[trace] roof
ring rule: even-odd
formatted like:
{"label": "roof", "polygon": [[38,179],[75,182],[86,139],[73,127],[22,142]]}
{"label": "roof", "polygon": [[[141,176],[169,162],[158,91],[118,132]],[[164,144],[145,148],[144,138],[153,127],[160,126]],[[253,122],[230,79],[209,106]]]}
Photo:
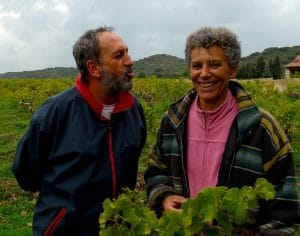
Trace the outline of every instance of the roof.
{"label": "roof", "polygon": [[299,55],[291,62],[289,63],[284,67],[289,68],[296,68],[294,67],[300,68],[300,55]]}

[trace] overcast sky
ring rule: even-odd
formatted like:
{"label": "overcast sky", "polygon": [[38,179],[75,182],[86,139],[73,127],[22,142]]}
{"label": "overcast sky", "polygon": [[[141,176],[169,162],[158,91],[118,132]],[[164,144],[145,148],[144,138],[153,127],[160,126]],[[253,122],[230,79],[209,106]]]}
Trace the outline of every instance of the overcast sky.
{"label": "overcast sky", "polygon": [[72,55],[72,47],[77,38],[88,29],[95,28],[102,25],[113,26],[116,32],[121,35],[128,46],[131,57],[135,60],[141,59],[156,54],[167,54],[183,58],[185,39],[189,33],[203,26],[227,26],[238,35],[242,46],[242,57],[255,52],[259,52],[269,47],[280,47],[300,45],[300,0],[294,0],[0,0],[0,73],[12,71],[21,71],[41,69],[57,66],[76,67]]}

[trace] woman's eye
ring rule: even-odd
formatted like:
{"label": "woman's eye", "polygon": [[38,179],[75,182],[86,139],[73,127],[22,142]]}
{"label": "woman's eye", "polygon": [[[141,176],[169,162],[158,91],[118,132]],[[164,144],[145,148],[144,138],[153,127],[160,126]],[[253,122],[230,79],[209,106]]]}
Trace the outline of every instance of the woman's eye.
{"label": "woman's eye", "polygon": [[213,62],[209,65],[213,68],[217,68],[221,66],[221,64],[216,62]]}
{"label": "woman's eye", "polygon": [[192,68],[196,70],[201,69],[201,65],[197,64],[193,65],[192,64]]}

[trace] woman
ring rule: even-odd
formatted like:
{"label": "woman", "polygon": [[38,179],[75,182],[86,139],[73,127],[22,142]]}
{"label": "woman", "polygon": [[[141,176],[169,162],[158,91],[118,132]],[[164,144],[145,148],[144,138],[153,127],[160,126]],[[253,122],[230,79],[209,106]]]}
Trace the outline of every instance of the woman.
{"label": "woman", "polygon": [[276,197],[273,201],[260,205],[255,224],[249,226],[246,231],[251,235],[258,232],[262,235],[294,235],[296,228],[293,224],[299,223],[299,209],[294,162],[289,141],[278,123],[269,113],[258,107],[240,84],[230,80],[235,78],[241,54],[240,45],[236,35],[226,28],[222,27],[215,28],[209,27],[204,27],[190,34],[186,41],[185,54],[194,88],[178,101],[172,104],[162,119],[156,142],[150,155],[149,164],[145,174],[145,180],[147,184],[147,193],[150,206],[156,210],[159,214],[163,211],[180,211],[180,204],[186,201],[187,197],[195,197],[203,188],[217,186],[238,187],[253,185],[257,178],[265,178],[275,186],[276,192]]}

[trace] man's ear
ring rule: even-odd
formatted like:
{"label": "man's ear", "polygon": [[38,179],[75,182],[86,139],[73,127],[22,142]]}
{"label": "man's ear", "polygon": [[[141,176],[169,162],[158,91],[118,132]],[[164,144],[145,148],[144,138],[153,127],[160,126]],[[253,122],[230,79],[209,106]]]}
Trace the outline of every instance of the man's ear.
{"label": "man's ear", "polygon": [[100,66],[92,60],[88,60],[86,63],[86,66],[88,71],[90,75],[96,77],[100,77]]}

